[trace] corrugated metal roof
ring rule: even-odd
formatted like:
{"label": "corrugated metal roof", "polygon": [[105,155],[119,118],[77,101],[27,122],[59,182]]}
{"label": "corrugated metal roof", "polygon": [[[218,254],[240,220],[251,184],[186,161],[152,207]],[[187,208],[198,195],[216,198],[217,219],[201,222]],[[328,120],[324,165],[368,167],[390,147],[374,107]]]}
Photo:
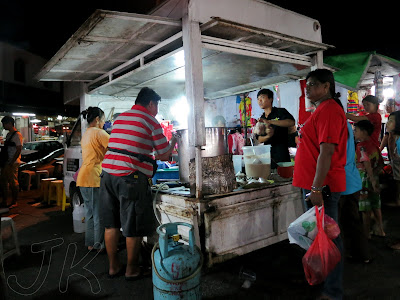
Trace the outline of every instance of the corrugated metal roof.
{"label": "corrugated metal roof", "polygon": [[145,51],[181,30],[181,21],[166,18],[128,13],[101,10],[97,10],[78,30],[55,55],[44,67],[36,77],[41,80],[58,81],[84,81],[89,82],[132,58],[132,57]]}
{"label": "corrugated metal roof", "polygon": [[[143,86],[153,87],[164,98],[171,99],[184,95],[185,78],[184,58],[182,44],[182,25],[180,20],[152,16],[97,10],[66,43],[46,65],[37,76],[39,80],[88,82],[88,93],[123,97],[136,95]],[[282,82],[290,79],[304,77],[310,69],[311,63],[309,54],[328,49],[329,45],[303,40],[263,29],[256,28],[218,18],[214,18],[201,25],[204,87],[205,98],[216,98],[256,89],[266,85]]]}

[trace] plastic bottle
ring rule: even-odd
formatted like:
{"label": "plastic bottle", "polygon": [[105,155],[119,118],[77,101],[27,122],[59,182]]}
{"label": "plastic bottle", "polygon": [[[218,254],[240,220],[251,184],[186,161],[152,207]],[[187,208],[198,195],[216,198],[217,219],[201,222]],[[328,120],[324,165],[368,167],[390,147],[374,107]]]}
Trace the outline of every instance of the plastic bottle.
{"label": "plastic bottle", "polygon": [[84,204],[80,204],[82,205],[76,205],[74,206],[73,215],[73,228],[75,233],[81,233],[85,232],[85,213]]}

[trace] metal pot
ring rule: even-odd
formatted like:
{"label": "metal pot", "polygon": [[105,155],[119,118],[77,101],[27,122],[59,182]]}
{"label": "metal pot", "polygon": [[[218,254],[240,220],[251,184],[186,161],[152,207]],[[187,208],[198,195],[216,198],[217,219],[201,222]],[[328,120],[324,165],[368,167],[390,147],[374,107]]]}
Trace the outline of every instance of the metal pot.
{"label": "metal pot", "polygon": [[[228,148],[227,137],[228,130],[224,127],[206,127],[205,131],[206,133],[206,146],[202,147],[202,157],[213,157],[229,153],[228,152]],[[180,182],[189,182],[189,163],[191,159],[195,158],[195,148],[189,146],[189,142],[188,131],[187,129],[177,130],[181,137],[178,140],[178,147],[179,169]]]}

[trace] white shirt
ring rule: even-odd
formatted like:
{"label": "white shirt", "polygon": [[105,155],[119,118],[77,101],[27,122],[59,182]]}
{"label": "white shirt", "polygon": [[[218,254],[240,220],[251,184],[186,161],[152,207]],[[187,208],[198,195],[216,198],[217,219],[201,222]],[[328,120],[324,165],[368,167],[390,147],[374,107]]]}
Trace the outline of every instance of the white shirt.
{"label": "white shirt", "polygon": [[[9,164],[14,156],[15,152],[16,152],[16,146],[20,146],[22,146],[23,142],[23,138],[20,132],[16,132],[10,141],[10,138],[13,133],[14,132],[8,132],[6,136],[6,140],[15,143],[15,147],[7,147],[8,153],[8,157],[7,164]],[[21,162],[21,153],[15,162],[16,163],[20,164]]]}

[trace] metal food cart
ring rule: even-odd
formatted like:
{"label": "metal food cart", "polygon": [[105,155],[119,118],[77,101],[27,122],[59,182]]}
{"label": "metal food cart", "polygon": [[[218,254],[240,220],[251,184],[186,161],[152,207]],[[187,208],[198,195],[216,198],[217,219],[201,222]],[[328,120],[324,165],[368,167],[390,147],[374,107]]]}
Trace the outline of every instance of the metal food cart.
{"label": "metal food cart", "polygon": [[[304,78],[311,68],[322,67],[322,53],[331,46],[322,43],[321,29],[318,21],[260,0],[170,0],[164,2],[148,15],[98,10],[89,18],[42,69],[37,78],[43,81],[66,81],[66,100],[79,97],[82,109],[100,102],[106,97],[118,105],[118,101],[133,101],[141,88],[147,86],[157,91],[163,99],[174,99],[185,95],[189,105],[188,128],[189,146],[193,148],[196,162],[202,158],[202,147],[206,145],[204,114],[204,99],[214,99],[257,89],[269,85]],[[208,253],[208,265],[261,248],[286,238],[286,227],[303,211],[299,190],[291,186],[290,182],[276,184],[267,187],[233,192],[220,195],[202,195],[203,177],[202,163],[195,164],[196,181],[195,198],[183,195],[159,193],[157,196],[163,222],[184,221],[194,224],[202,249]]]}

